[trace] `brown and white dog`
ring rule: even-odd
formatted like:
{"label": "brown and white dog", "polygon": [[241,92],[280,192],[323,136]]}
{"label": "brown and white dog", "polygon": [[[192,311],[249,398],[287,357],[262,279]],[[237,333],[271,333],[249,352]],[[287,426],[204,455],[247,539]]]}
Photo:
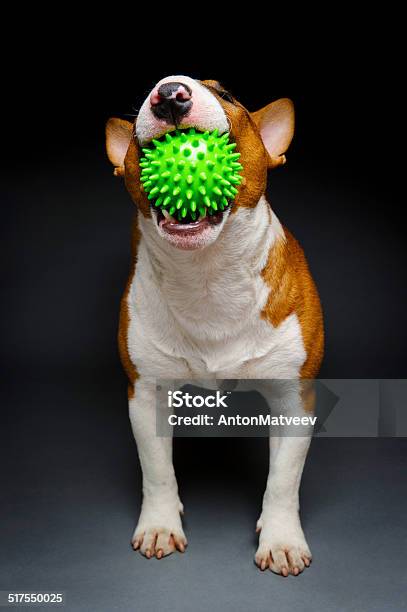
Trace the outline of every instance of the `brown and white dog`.
{"label": "brown and white dog", "polygon": [[[127,189],[137,206],[133,235],[133,265],[121,306],[119,341],[121,359],[129,380],[129,412],[143,473],[143,507],[131,543],[147,557],[160,558],[177,550],[184,552],[187,543],[180,516],[183,510],[172,462],[172,440],[155,436],[155,382],[156,378],[205,379],[309,379],[317,376],[323,353],[323,325],[320,302],[301,247],[273,212],[265,196],[267,171],[286,162],[284,154],[292,139],[294,127],[293,103],[287,99],[280,99],[251,114],[215,81],[198,81],[185,76],[170,76],[160,81],[142,105],[134,125],[114,117],[107,122],[107,152],[117,175],[124,176]],[[153,209],[141,187],[139,161],[142,145],[176,128],[193,127],[202,131],[218,129],[220,134],[227,132],[241,154],[244,178],[233,205],[223,212],[185,225]],[[260,569],[268,568],[284,576],[298,574],[311,562],[311,554],[303,533],[299,517],[299,484],[310,440],[309,435],[300,437],[284,436],[270,439],[270,470],[257,529],[260,533],[255,560]],[[298,389],[298,402],[303,410],[304,395]]]}

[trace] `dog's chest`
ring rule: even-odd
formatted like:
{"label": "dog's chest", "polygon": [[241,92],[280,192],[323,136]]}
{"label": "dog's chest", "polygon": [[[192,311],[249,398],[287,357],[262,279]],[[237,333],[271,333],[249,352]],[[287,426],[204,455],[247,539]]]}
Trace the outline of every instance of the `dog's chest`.
{"label": "dog's chest", "polygon": [[132,358],[136,365],[150,375],[163,378],[173,377],[197,378],[201,377],[234,378],[288,378],[297,376],[305,357],[300,325],[295,314],[291,315],[276,328],[263,318],[262,313],[269,291],[260,274],[254,274],[248,267],[230,264],[227,275],[218,276],[215,268],[212,275],[205,275],[205,282],[197,276],[182,274],[176,279],[170,276],[161,280],[159,287],[148,268],[140,265],[129,295],[130,324],[129,331],[129,347]]}

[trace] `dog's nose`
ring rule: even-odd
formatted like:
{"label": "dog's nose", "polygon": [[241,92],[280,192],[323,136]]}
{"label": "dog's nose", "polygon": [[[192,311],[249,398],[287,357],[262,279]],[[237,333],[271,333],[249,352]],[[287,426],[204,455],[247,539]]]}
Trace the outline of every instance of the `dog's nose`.
{"label": "dog's nose", "polygon": [[178,82],[169,82],[161,85],[151,93],[150,99],[151,109],[154,115],[159,119],[163,120],[167,123],[177,125],[180,121],[190,110],[192,106],[192,90],[188,85]]}

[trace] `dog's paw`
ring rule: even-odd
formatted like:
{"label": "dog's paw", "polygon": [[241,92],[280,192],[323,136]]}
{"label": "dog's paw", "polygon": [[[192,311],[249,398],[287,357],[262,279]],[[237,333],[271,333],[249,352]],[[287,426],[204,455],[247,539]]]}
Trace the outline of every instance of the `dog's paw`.
{"label": "dog's paw", "polygon": [[286,516],[284,519],[266,519],[260,518],[257,524],[257,531],[260,531],[259,544],[255,557],[255,562],[261,570],[269,569],[275,573],[286,577],[290,574],[296,576],[300,574],[305,568],[310,566],[312,560],[312,556],[301,527],[298,518],[290,518]]}
{"label": "dog's paw", "polygon": [[135,550],[139,549],[142,554],[148,559],[154,556],[159,559],[176,551],[184,552],[187,545],[187,541],[184,533],[182,529],[178,531],[166,528],[165,526],[157,526],[147,528],[138,532],[133,535],[132,545]]}
{"label": "dog's paw", "polygon": [[153,507],[148,508],[143,503],[143,507],[138,524],[132,538],[132,545],[135,550],[139,550],[147,559],[155,556],[158,560],[176,551],[184,552],[187,545],[187,540],[183,530],[180,515],[182,509],[181,505],[174,509],[158,510]]}

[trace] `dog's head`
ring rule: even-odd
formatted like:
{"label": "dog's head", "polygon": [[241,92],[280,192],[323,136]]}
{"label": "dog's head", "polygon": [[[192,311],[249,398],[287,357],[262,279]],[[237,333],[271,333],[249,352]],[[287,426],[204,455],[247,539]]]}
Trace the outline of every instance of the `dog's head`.
{"label": "dog's head", "polygon": [[[285,163],[284,154],[292,139],[294,128],[294,114],[292,102],[288,99],[280,99],[253,113],[249,113],[239,102],[216,81],[198,81],[185,76],[170,76],[159,81],[142,105],[134,125],[129,122],[115,118],[109,120],[106,127],[107,152],[118,176],[124,176],[128,191],[144,217],[150,219],[159,235],[175,247],[185,249],[203,248],[217,239],[229,217],[241,208],[249,209],[255,207],[266,189],[267,170]],[[232,205],[221,211],[202,217],[193,222],[183,222],[170,217],[166,211],[162,212],[152,207],[140,181],[141,175],[139,160],[143,155],[141,147],[169,132],[190,127],[203,132],[217,129],[220,134],[229,133],[230,141],[236,143],[236,149],[241,155],[242,173],[243,179]]]}

